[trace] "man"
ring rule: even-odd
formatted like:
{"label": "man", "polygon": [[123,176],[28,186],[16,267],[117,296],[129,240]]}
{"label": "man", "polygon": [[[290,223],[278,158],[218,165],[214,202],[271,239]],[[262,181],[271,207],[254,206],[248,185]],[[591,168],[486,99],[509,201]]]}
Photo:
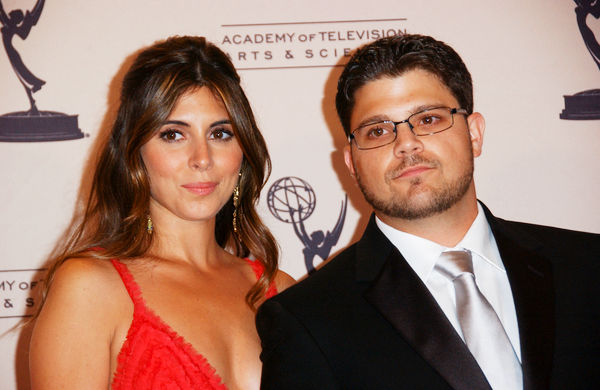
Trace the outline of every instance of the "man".
{"label": "man", "polygon": [[500,220],[477,200],[473,178],[473,158],[481,154],[485,122],[481,114],[473,111],[471,76],[455,50],[427,36],[406,35],[378,40],[358,50],[339,77],[336,108],[349,142],[344,151],[346,165],[375,211],[360,241],[343,251],[312,276],[265,303],[257,313],[257,327],[263,343],[263,368],[262,389],[585,389],[600,388],[600,235]]}

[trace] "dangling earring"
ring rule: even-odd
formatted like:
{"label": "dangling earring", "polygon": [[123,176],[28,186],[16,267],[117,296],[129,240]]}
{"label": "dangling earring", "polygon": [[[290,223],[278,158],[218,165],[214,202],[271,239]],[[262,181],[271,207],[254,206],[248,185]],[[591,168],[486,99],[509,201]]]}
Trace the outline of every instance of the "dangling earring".
{"label": "dangling earring", "polygon": [[149,214],[147,217],[147,225],[146,227],[147,233],[151,235],[153,232],[153,223],[151,218]]}
{"label": "dangling earring", "polygon": [[239,235],[238,229],[237,226],[237,214],[239,203],[239,184],[234,188],[233,195],[233,203],[234,207],[233,216],[233,229],[235,233]]}
{"label": "dangling earring", "polygon": [[[233,203],[234,207],[233,216],[233,230],[234,232],[238,237],[241,242],[241,237],[238,229],[237,222],[237,218],[239,202],[240,189],[239,188],[239,181],[238,179],[238,183],[234,189],[233,194]],[[239,172],[239,178],[241,178],[241,172]]]}

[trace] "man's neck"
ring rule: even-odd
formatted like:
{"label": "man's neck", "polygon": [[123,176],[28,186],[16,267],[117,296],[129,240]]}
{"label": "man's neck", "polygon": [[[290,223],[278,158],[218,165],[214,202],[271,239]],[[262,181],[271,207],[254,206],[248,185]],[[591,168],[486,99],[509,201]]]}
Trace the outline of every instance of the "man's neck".
{"label": "man's neck", "polygon": [[398,230],[435,242],[446,247],[453,247],[461,241],[477,216],[478,212],[477,201],[474,193],[471,195],[466,193],[464,198],[448,209],[440,213],[424,218],[409,220],[387,216],[376,211],[376,215],[383,222]]}

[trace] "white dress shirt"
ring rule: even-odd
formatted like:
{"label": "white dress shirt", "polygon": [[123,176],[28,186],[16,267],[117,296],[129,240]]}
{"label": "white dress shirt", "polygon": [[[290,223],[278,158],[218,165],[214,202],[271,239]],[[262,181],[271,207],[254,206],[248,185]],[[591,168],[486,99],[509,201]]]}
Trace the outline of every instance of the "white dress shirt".
{"label": "white dress shirt", "polygon": [[517,318],[511,290],[506,272],[502,262],[496,242],[484,214],[482,207],[478,203],[478,215],[461,241],[453,248],[447,248],[429,240],[410,234],[395,229],[376,218],[377,226],[399,251],[426,286],[456,331],[464,341],[464,337],[456,313],[455,295],[453,284],[437,272],[433,272],[435,264],[441,253],[447,250],[458,249],[466,249],[471,251],[476,282],[480,290],[496,312],[503,326],[520,362],[521,356]]}

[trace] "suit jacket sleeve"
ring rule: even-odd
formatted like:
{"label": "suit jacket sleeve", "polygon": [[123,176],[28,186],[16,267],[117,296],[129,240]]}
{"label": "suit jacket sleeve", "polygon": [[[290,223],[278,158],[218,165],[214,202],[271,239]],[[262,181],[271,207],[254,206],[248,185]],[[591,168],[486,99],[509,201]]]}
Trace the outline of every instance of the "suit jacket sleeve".
{"label": "suit jacket sleeve", "polygon": [[261,359],[263,363],[261,385],[261,390],[291,390],[298,389],[307,390],[311,389],[320,390],[340,389],[325,357],[317,344],[306,328],[288,311],[277,300],[271,299],[266,302],[259,308],[256,319],[257,329],[261,339],[262,347]]}

